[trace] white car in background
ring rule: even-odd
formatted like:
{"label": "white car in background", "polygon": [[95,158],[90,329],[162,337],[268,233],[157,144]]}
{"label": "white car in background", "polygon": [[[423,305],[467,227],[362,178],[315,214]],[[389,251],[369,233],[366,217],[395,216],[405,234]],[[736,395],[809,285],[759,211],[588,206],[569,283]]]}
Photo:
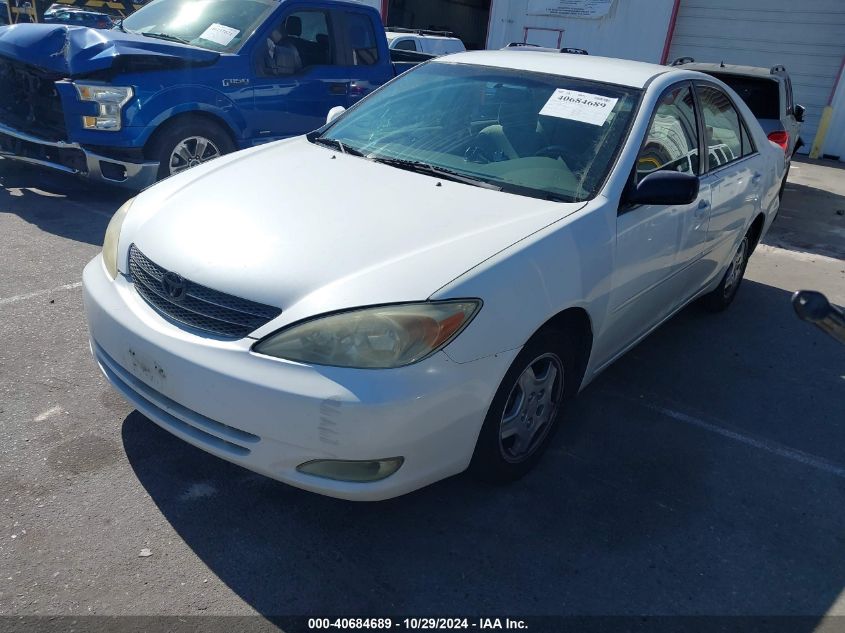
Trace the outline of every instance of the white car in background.
{"label": "white car in background", "polygon": [[447,31],[436,31],[416,29],[410,29],[395,27],[386,27],[386,32],[389,49],[416,52],[439,56],[466,51],[464,43],[452,33]]}
{"label": "white car in background", "polygon": [[719,80],[689,70],[604,58],[540,52],[487,51],[438,58],[399,77],[310,135],[234,153],[170,178],[142,192],[116,213],[107,230],[103,252],[84,269],[84,294],[93,354],[106,377],[143,414],[175,435],[221,458],[306,490],[353,500],[385,500],[469,469],[487,480],[511,481],[534,466],[565,416],[564,405],[611,363],[686,305],[699,297],[710,310],[724,310],[736,296],[749,256],[778,211],[784,152],[770,142],[746,105]]}

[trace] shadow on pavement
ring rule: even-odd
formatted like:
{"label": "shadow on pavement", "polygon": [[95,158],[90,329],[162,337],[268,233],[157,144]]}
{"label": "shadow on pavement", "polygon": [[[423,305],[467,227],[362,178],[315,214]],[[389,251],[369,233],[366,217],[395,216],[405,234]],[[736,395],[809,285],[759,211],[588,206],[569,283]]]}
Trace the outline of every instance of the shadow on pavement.
{"label": "shadow on pavement", "polygon": [[0,159],[0,213],[12,213],[47,232],[77,241],[101,246],[110,215],[131,196],[132,192],[96,185],[74,177],[23,164]]}
{"label": "shadow on pavement", "polygon": [[789,182],[786,188],[780,211],[764,241],[767,244],[795,251],[817,254],[841,259],[845,259],[845,197],[820,188]]}
{"label": "shadow on pavement", "polygon": [[[842,464],[845,433],[841,420],[845,355],[835,344],[793,316],[786,291],[746,281],[732,310],[714,317],[690,306],[605,373],[574,402],[566,423],[537,469],[515,485],[491,489],[462,475],[387,503],[355,504],[307,494],[228,464],[174,438],[136,412],[124,419],[123,443],[134,472],[168,521],[202,561],[248,604],[263,615],[388,614],[440,615],[673,614],[726,615],[825,614],[845,586],[845,479],[773,449],[788,446]],[[728,435],[688,422],[673,413],[730,431]],[[813,620],[795,621],[799,631],[812,631]]]}

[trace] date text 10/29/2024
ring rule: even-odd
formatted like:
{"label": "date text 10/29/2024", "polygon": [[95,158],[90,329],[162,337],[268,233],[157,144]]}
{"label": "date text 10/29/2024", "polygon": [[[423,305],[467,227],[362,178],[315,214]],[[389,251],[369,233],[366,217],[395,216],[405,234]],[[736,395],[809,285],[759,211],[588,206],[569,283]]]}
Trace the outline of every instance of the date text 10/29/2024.
{"label": "date text 10/29/2024", "polygon": [[400,619],[384,618],[308,618],[308,630],[397,630],[401,631],[424,630],[528,630],[527,622],[519,619],[503,618],[446,618],[425,617]]}

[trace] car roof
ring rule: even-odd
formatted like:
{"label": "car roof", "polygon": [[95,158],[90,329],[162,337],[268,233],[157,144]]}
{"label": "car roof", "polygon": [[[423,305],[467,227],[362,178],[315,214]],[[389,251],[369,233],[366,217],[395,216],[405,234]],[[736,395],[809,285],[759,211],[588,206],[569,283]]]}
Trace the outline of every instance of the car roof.
{"label": "car roof", "polygon": [[680,68],[708,73],[718,73],[740,75],[751,76],[776,80],[781,76],[779,73],[773,73],[771,68],[729,64],[696,62],[689,62],[676,67]]}
{"label": "car roof", "polygon": [[452,54],[445,58],[438,58],[432,63],[455,63],[503,68],[536,72],[590,80],[637,88],[643,88],[654,78],[662,74],[679,72],[680,68],[673,68],[656,64],[612,58],[541,51],[511,50],[501,51],[476,51]]}

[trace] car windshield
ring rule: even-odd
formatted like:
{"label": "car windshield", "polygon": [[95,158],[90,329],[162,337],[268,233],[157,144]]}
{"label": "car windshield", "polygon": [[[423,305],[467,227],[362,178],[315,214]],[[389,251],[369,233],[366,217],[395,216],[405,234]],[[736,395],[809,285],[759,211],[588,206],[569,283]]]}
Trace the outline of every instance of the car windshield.
{"label": "car windshield", "polygon": [[748,77],[725,73],[719,74],[713,72],[714,76],[732,88],[744,101],[757,119],[780,119],[780,110],[779,85],[777,81],[772,79]]}
{"label": "car windshield", "polygon": [[467,183],[540,198],[567,201],[584,201],[596,196],[610,170],[629,129],[641,90],[560,76],[455,63],[438,62],[425,64],[404,74],[362,102],[313,141],[334,144],[338,149],[434,176],[453,177]]}
{"label": "car windshield", "polygon": [[222,52],[234,51],[248,38],[263,21],[265,16],[277,6],[272,0],[154,0],[126,18],[118,28],[152,37],[183,42],[196,46]]}

